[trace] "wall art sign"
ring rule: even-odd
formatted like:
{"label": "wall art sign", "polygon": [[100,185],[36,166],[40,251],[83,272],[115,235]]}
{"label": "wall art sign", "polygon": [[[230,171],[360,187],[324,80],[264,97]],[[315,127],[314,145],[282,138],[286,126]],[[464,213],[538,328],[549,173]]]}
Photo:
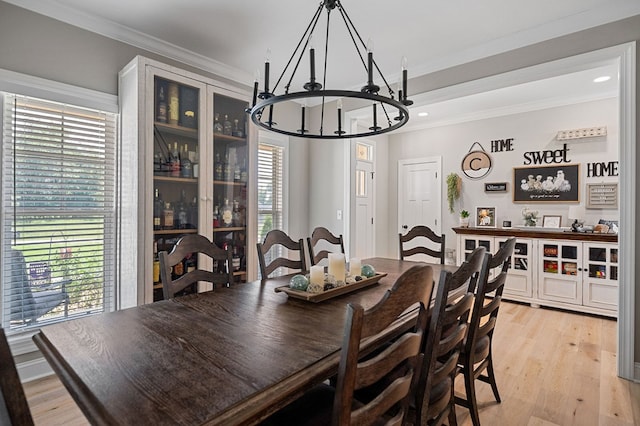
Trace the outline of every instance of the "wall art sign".
{"label": "wall art sign", "polygon": [[579,202],[580,176],[580,164],[565,164],[562,165],[513,168],[513,202]]}
{"label": "wall art sign", "polygon": [[524,158],[523,165],[548,164],[554,164],[567,163],[572,162],[567,158],[567,154],[569,150],[565,142],[562,149],[553,150],[531,151],[524,153]]}
{"label": "wall art sign", "polygon": [[484,188],[485,192],[506,192],[507,190],[507,182],[501,182],[497,183],[486,183],[484,184]]}
{"label": "wall art sign", "polygon": [[[469,151],[465,156],[462,161],[461,167],[464,174],[471,179],[481,179],[489,173],[492,167],[492,161],[490,156],[478,142],[474,142]],[[475,145],[478,145],[479,150],[473,150]]]}

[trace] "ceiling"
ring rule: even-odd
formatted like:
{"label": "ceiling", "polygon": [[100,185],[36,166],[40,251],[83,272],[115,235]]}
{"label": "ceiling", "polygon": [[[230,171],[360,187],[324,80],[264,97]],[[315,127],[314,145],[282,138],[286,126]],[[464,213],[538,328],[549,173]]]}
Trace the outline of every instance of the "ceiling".
{"label": "ceiling", "polygon": [[[86,0],[4,0],[10,3],[186,63],[248,86],[252,84],[256,69],[262,68],[267,49],[271,51],[272,87],[320,3],[316,0],[245,1],[233,0],[112,0],[108,1]],[[401,56],[407,56],[410,78],[623,18],[640,14],[640,2],[636,0],[561,0],[518,1],[510,0],[457,1],[405,0],[395,3],[366,0],[342,0],[342,4],[364,41],[371,39],[374,44],[374,57],[383,74],[392,85],[399,80]],[[365,82],[366,76],[337,12],[331,12],[331,25],[326,88],[360,88]],[[317,53],[323,50],[325,23],[324,15],[313,37]],[[510,95],[513,102],[527,103],[514,98],[515,93],[511,95],[502,94],[502,105]],[[308,74],[307,61],[300,65],[299,74]],[[554,90],[565,89],[568,82],[577,80],[568,79]],[[583,92],[594,86],[590,81],[588,86],[574,89]],[[321,56],[315,60],[319,67],[323,60]],[[540,93],[541,87],[537,87],[533,93]]]}

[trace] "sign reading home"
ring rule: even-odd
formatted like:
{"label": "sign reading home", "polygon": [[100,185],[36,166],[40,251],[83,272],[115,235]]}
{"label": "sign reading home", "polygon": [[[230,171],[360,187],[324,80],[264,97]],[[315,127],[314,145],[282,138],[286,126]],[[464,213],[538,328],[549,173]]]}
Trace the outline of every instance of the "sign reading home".
{"label": "sign reading home", "polygon": [[485,183],[484,188],[485,186],[485,192],[506,192],[507,190],[507,183],[505,182],[501,182],[499,183]]}

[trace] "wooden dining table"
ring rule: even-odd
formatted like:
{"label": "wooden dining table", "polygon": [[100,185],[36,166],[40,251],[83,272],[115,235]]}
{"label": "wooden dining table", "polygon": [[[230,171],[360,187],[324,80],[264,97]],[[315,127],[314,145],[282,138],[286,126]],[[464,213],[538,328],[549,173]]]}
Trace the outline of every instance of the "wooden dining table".
{"label": "wooden dining table", "polygon": [[[32,338],[90,422],[96,425],[152,424],[157,425],[253,425],[301,395],[304,391],[337,373],[347,303],[356,302],[367,308],[373,306],[393,284],[401,273],[417,263],[383,258],[373,258],[362,261],[387,274],[372,286],[317,303],[292,298],[274,288],[288,284],[290,276],[255,281],[173,299],[64,322],[44,327]],[[436,284],[441,270],[453,271],[457,267],[433,264]],[[406,325],[415,320],[415,312],[407,312]]]}

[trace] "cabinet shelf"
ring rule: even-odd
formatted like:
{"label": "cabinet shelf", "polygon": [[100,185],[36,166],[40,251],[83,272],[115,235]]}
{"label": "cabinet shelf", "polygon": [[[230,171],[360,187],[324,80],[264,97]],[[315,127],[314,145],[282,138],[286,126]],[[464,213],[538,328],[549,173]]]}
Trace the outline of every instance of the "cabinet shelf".
{"label": "cabinet shelf", "polygon": [[193,128],[185,127],[179,125],[175,125],[164,123],[159,122],[155,121],[154,126],[159,130],[173,135],[187,137],[195,139],[199,138],[198,137],[198,130]]}
{"label": "cabinet shelf", "polygon": [[216,141],[231,142],[245,143],[246,142],[246,138],[244,138],[228,135],[222,133],[214,132],[214,137]]}
{"label": "cabinet shelf", "polygon": [[216,228],[213,228],[213,232],[216,233],[231,232],[244,231],[247,229],[244,227],[220,227]]}
{"label": "cabinet shelf", "polygon": [[196,229],[169,229],[165,230],[155,230],[153,231],[154,235],[172,235],[197,233],[199,231]]}
{"label": "cabinet shelf", "polygon": [[162,176],[154,175],[154,181],[159,182],[169,182],[183,184],[197,184],[199,179],[193,178],[172,177],[170,176]]}
{"label": "cabinet shelf", "polygon": [[213,180],[214,185],[227,186],[229,186],[246,187],[247,183],[247,182],[226,181],[217,180]]}

